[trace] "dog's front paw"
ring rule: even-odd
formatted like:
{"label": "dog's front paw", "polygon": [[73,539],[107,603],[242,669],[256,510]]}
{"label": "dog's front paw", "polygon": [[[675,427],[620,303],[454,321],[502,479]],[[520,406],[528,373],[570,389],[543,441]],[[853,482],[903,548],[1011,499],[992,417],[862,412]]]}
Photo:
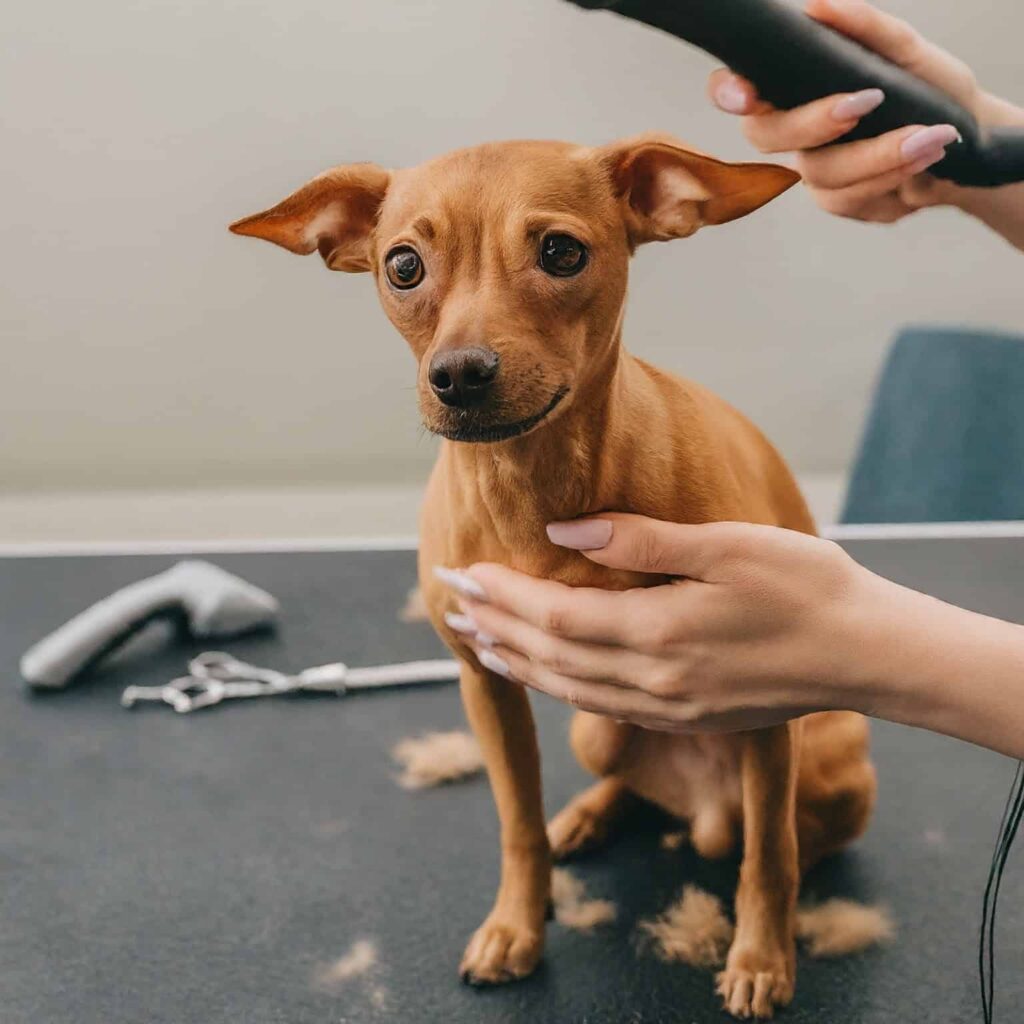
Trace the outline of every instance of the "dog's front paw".
{"label": "dog's front paw", "polygon": [[468,943],[459,970],[463,982],[472,985],[488,985],[505,983],[526,977],[534,970],[542,954],[544,937],[543,930],[503,918],[495,913],[488,917]]}
{"label": "dog's front paw", "polygon": [[775,1008],[787,1006],[793,998],[795,985],[794,972],[789,960],[784,953],[771,954],[766,952],[738,949],[734,946],[729,955],[725,969],[717,975],[717,991],[723,1001],[723,1008],[734,1016],[743,1019],[755,1018],[762,1019],[772,1018]]}

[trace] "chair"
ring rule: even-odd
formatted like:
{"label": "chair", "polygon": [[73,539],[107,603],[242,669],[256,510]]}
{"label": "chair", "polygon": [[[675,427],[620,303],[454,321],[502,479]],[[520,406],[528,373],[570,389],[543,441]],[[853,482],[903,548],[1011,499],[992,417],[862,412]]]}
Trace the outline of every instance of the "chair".
{"label": "chair", "polygon": [[875,395],[847,493],[842,523],[885,523],[1024,520],[1024,338],[981,331],[913,327],[900,333],[892,346]]}

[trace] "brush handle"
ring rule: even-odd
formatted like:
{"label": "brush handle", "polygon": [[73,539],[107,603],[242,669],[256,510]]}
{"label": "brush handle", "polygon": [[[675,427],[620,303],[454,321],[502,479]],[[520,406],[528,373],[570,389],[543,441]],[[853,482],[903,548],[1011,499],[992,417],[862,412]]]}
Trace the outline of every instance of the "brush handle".
{"label": "brush handle", "polygon": [[665,31],[706,51],[752,82],[763,99],[782,109],[790,109],[828,95],[878,87],[886,93],[885,102],[836,142],[871,137],[912,124],[951,124],[958,129],[964,141],[949,146],[943,159],[928,169],[930,174],[967,186],[996,186],[1024,180],[1024,129],[1009,128],[989,129],[980,126],[973,114],[949,96],[891,62],[779,0],[569,0],[581,7],[607,9]]}
{"label": "brush handle", "polygon": [[154,618],[175,608],[177,604],[177,588],[169,571],[125,587],[89,607],[30,648],[20,660],[20,672],[27,683],[36,688],[57,688],[65,686],[73,677]]}

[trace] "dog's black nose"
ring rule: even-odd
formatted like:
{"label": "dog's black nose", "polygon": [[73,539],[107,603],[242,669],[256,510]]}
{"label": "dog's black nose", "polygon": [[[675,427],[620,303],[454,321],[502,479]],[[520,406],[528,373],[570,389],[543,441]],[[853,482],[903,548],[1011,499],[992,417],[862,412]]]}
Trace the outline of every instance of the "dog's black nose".
{"label": "dog's black nose", "polygon": [[492,350],[480,347],[441,350],[432,358],[428,372],[428,378],[433,391],[444,405],[459,408],[469,408],[483,403],[489,394],[499,369],[499,355]]}

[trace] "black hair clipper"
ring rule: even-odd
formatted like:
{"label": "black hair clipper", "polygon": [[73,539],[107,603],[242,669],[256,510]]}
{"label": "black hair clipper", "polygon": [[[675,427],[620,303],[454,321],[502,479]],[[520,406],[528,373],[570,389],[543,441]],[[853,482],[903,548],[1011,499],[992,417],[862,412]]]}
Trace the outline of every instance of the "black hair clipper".
{"label": "black hair clipper", "polygon": [[836,142],[871,137],[911,124],[951,124],[959,130],[963,142],[949,147],[944,158],[929,168],[930,174],[967,186],[996,186],[1024,180],[1024,128],[987,128],[980,126],[974,116],[951,97],[863,46],[820,23],[781,0],[569,0],[581,7],[606,9],[656,27],[707,51],[754,84],[764,99],[784,110],[836,93],[881,88],[886,94],[885,102]]}

